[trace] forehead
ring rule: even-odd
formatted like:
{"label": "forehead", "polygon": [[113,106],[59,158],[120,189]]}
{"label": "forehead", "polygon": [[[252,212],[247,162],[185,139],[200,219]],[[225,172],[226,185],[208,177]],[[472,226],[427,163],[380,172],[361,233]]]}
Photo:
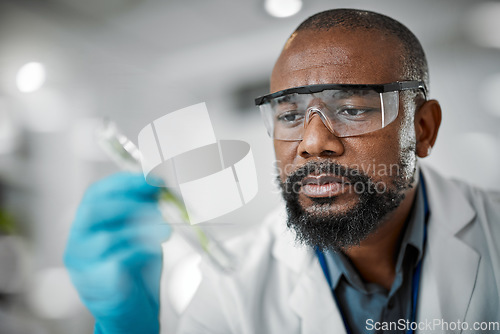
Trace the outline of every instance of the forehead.
{"label": "forehead", "polygon": [[271,78],[271,91],[274,92],[293,87],[316,84],[338,83],[349,84],[382,84],[402,80],[402,70],[403,49],[400,42],[394,37],[374,30],[358,29],[354,30],[333,29],[326,31],[316,31],[308,30],[295,33],[287,42],[275,65]]}

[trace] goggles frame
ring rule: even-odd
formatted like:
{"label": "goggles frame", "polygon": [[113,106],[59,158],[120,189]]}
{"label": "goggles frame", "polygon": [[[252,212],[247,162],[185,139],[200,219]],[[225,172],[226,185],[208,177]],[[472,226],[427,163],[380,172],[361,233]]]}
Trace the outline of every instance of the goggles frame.
{"label": "goggles frame", "polygon": [[325,90],[373,90],[378,93],[382,93],[396,91],[402,91],[416,89],[421,89],[423,92],[426,99],[427,99],[427,89],[423,81],[397,81],[392,83],[382,84],[322,84],[303,86],[296,87],[283,90],[273,93],[258,97],[255,100],[255,105],[259,106],[276,98],[296,93],[299,94],[312,94],[324,91]]}
{"label": "goggles frame", "polygon": [[[322,84],[294,87],[259,97],[255,99],[255,103],[260,109],[269,134],[272,138],[287,141],[293,141],[302,140],[300,133],[296,138],[292,136],[288,137],[274,137],[274,122],[268,119],[264,110],[268,105],[272,105],[274,100],[291,95],[310,95],[330,90],[337,91],[371,91],[380,95],[382,111],[382,128],[386,125],[392,122],[399,112],[397,110],[395,115],[388,114],[388,123],[383,122],[385,113],[384,108],[384,93],[398,93],[401,91],[417,89],[422,90],[425,100],[427,100],[427,90],[424,81],[399,81],[385,84]],[[320,110],[309,108],[306,112],[304,123],[305,128],[312,111],[318,114],[329,131],[339,137],[345,137],[354,136],[375,131],[378,129],[352,131],[352,133],[342,130],[342,128],[335,128],[328,117]],[[394,107],[398,108],[398,101],[391,103],[388,99],[389,105],[396,103]]]}

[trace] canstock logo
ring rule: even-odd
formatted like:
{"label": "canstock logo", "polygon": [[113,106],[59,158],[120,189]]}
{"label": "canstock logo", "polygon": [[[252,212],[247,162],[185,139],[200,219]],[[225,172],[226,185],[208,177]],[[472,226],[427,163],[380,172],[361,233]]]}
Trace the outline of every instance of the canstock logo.
{"label": "canstock logo", "polygon": [[155,186],[163,186],[177,188],[176,190],[184,202],[191,224],[196,224],[216,218],[239,208],[254,198],[258,191],[258,184],[253,155],[250,145],[244,141],[234,140],[217,140],[209,116],[205,103],[201,103],[172,112],[154,121],[143,128],[139,134],[139,147],[142,157],[141,161],[143,172],[147,182]]}

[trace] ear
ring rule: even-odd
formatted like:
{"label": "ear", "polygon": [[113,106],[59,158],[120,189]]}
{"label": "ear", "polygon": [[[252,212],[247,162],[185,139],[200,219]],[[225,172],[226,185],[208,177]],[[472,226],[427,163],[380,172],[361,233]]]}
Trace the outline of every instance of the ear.
{"label": "ear", "polygon": [[436,140],[442,117],[441,108],[437,100],[429,100],[424,103],[416,112],[414,120],[416,139],[416,152],[418,157],[423,158],[429,156]]}

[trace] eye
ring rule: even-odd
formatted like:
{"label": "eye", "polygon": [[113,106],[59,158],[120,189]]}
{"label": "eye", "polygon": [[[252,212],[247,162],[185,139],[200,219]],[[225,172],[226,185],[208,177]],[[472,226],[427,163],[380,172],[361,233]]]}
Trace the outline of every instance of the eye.
{"label": "eye", "polygon": [[361,115],[366,112],[366,110],[360,109],[348,108],[343,110],[344,113],[350,116],[357,116]]}
{"label": "eye", "polygon": [[278,115],[277,116],[277,121],[279,122],[292,124],[293,123],[297,123],[303,120],[303,114],[297,111],[285,111],[287,112],[283,112]]}
{"label": "eye", "polygon": [[338,116],[344,117],[352,119],[363,119],[372,116],[376,109],[364,107],[345,106],[343,107],[338,109],[338,113],[337,111]]}

